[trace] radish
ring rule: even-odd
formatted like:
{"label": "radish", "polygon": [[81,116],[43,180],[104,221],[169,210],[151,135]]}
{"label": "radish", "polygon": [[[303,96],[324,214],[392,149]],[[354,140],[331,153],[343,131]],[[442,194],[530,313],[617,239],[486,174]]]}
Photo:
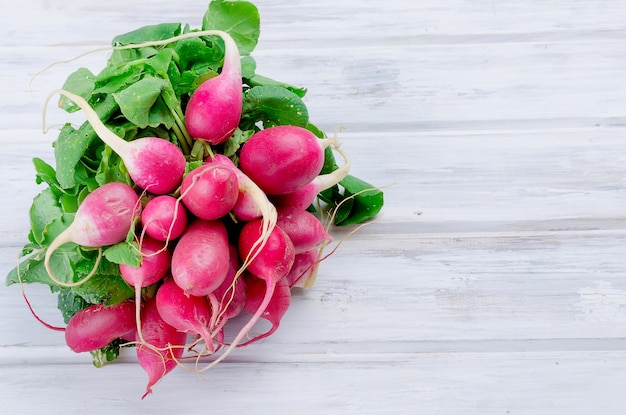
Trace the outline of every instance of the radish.
{"label": "radish", "polygon": [[[291,296],[290,288],[285,278],[279,280],[276,285],[270,301],[262,314],[262,318],[268,320],[273,326],[266,332],[256,336],[246,342],[239,344],[239,347],[243,347],[269,336],[275,332],[279,328],[280,321],[289,307]],[[266,290],[266,282],[261,278],[248,274],[245,279],[246,289],[246,295],[245,310],[253,315],[259,309],[264,298]]]}
{"label": "radish", "polygon": [[216,220],[226,215],[234,206],[237,200],[239,192],[239,188],[237,176],[232,169],[218,164],[205,164],[193,170],[188,174],[184,178],[181,185],[181,194],[182,202],[190,212],[199,218],[207,220]]}
{"label": "radish", "polygon": [[146,302],[143,308],[141,318],[143,324],[141,333],[138,333],[138,339],[143,339],[136,344],[137,359],[141,367],[145,370],[148,375],[148,381],[145,394],[142,397],[142,399],[152,392],[152,387],[158,383],[165,375],[175,368],[178,363],[178,359],[182,356],[186,342],[186,334],[179,331],[164,321],[158,311],[155,298],[153,298]]}
{"label": "radish", "polygon": [[315,248],[295,255],[294,264],[285,279],[290,288],[297,287],[307,287],[307,281],[314,276],[317,271],[317,268],[319,263],[318,259],[320,252],[319,248]]}
{"label": "radish", "polygon": [[215,30],[202,32],[203,35],[215,34],[221,37],[224,41],[225,51],[223,66],[219,75],[205,81],[192,93],[185,110],[185,126],[192,137],[205,141],[212,145],[222,144],[232,135],[238,126],[241,118],[243,101],[242,94],[242,82],[241,61],[238,48],[232,37],[225,32]]}
{"label": "radish", "polygon": [[225,279],[219,287],[214,291],[214,295],[217,299],[219,303],[219,307],[218,314],[215,319],[216,326],[221,329],[227,320],[234,318],[243,310],[246,299],[246,289],[244,280],[238,272],[240,266],[237,247],[231,244],[229,247],[230,256],[229,261],[229,267],[227,275]]}
{"label": "radish", "polygon": [[174,281],[189,295],[206,296],[212,293],[225,279],[228,271],[229,263],[228,259],[229,255],[228,237],[225,225],[220,221],[209,221],[198,219],[189,225],[176,244],[172,256],[171,271]]}
{"label": "radish", "polygon": [[186,163],[185,157],[178,146],[164,139],[156,137],[144,137],[130,141],[126,141],[109,130],[101,120],[97,114],[82,97],[61,89],[57,89],[51,93],[48,99],[54,94],[58,93],[70,99],[84,111],[87,119],[96,133],[104,143],[111,147],[113,151],[120,156],[133,182],[142,189],[154,194],[166,194],[175,190],[179,185],[184,174]]}
{"label": "radish", "polygon": [[341,154],[344,160],[344,164],[333,171],[329,173],[319,175],[303,187],[292,192],[278,195],[272,195],[270,198],[273,204],[277,207],[289,206],[294,208],[307,209],[315,200],[318,194],[322,191],[330,188],[339,183],[349,174],[350,166],[350,161],[345,152],[341,150],[339,146],[333,146],[334,150]]}
{"label": "radish", "polygon": [[187,226],[188,218],[187,211],[177,198],[169,195],[159,195],[148,201],[143,210],[141,216],[141,222],[144,230],[147,235],[156,240],[168,242],[179,237]]}
{"label": "radish", "polygon": [[171,253],[165,246],[164,242],[153,239],[144,235],[139,247],[142,257],[142,262],[137,268],[127,264],[119,264],[121,276],[126,282],[137,289],[151,285],[162,279],[169,270],[171,259]]}
{"label": "radish", "polygon": [[263,217],[270,226],[274,226],[276,219],[276,210],[269,200],[267,196],[261,188],[238,168],[234,164],[231,159],[221,154],[217,154],[210,158],[204,160],[208,163],[213,163],[229,167],[233,170],[237,177],[239,186],[239,192],[236,203],[233,208],[233,213],[238,220],[245,221],[249,221]]}
{"label": "radish", "polygon": [[99,187],[87,195],[76,211],[73,222],[50,243],[44,258],[44,265],[49,276],[58,285],[68,287],[75,286],[83,283],[94,274],[99,262],[100,254],[92,272],[80,281],[72,283],[65,283],[60,281],[54,276],[50,267],[50,259],[54,251],[62,245],[66,243],[72,242],[84,247],[100,247],[114,244],[124,241],[135,219],[140,215],[141,207],[137,194],[129,185],[118,182],[110,182]]}
{"label": "radish", "polygon": [[[276,285],[287,275],[293,264],[295,256],[293,243],[289,239],[286,233],[276,226],[272,230],[265,244],[259,249],[258,242],[263,233],[263,221],[259,219],[246,223],[241,229],[238,240],[238,247],[240,255],[244,259],[244,263],[248,262],[247,271],[259,278],[265,280],[266,286],[265,295],[251,318],[240,330],[227,349],[215,360],[208,365],[206,369],[210,368],[224,359],[241,341],[250,331],[255,324],[263,315],[271,301]],[[245,260],[253,256],[251,261]]]}
{"label": "radish", "polygon": [[248,139],[241,148],[239,168],[268,194],[281,194],[293,192],[303,187],[313,180],[321,171],[324,161],[324,149],[334,141],[330,139],[319,139],[310,131],[302,127],[286,125],[280,125],[261,130]]}
{"label": "radish", "polygon": [[141,288],[154,284],[163,278],[169,270],[171,261],[171,253],[165,246],[164,242],[155,240],[147,236],[142,239],[139,248],[142,256],[142,260],[139,267],[135,267],[125,264],[120,264],[119,267],[122,278],[130,285],[134,288],[136,309],[135,312],[136,328],[139,335],[142,333],[141,328],[140,308],[141,300]]}
{"label": "radish", "polygon": [[294,245],[296,255],[297,254],[307,251],[315,247],[324,241],[331,242],[332,238],[325,229],[321,221],[313,214],[303,209],[291,207],[283,207],[278,210],[277,224],[289,237]]}
{"label": "radish", "polygon": [[110,306],[99,304],[89,306],[79,311],[71,317],[65,329],[65,339],[67,344],[71,350],[78,353],[83,352],[90,352],[105,347],[117,338],[125,338],[135,331],[135,305],[133,300],[127,300],[118,304]]}
{"label": "radish", "polygon": [[209,302],[206,297],[200,297],[186,294],[171,278],[167,278],[158,289],[156,296],[156,304],[160,315],[164,321],[178,330],[189,334],[200,335],[205,342],[210,351],[214,350],[212,337],[209,330],[209,325],[212,311]]}

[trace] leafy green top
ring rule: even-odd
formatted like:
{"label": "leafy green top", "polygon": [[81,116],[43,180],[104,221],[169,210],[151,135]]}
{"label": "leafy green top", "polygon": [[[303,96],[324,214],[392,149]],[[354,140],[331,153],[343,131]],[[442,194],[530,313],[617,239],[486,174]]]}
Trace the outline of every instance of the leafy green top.
{"label": "leafy green top", "polygon": [[[159,46],[118,49],[114,47],[167,39],[195,31],[180,23],[165,23],[143,27],[112,39],[113,50],[104,68],[96,75],[86,68],[79,68],[66,79],[62,88],[81,96],[91,105],[108,128],[127,140],[148,136],[160,137],[179,145],[188,158],[190,168],[198,164],[204,155],[192,152],[191,139],[185,128],[184,109],[190,95],[202,81],[219,73],[224,55],[224,45],[220,38],[213,36],[187,38]],[[120,158],[99,140],[89,123],[76,127],[68,123],[63,126],[53,144],[56,168],[37,158],[33,159],[37,183],[47,185],[34,199],[30,211],[30,230],[27,243],[22,250],[23,261],[7,275],[6,284],[25,283],[43,283],[58,293],[58,306],[66,321],[76,312],[90,304],[115,304],[131,297],[134,291],[121,278],[117,264],[123,263],[139,265],[140,261],[131,233],[126,241],[106,248],[95,276],[86,283],[72,288],[60,288],[50,279],[43,265],[43,253],[53,239],[70,224],[79,205],[87,194],[105,183],[116,181],[133,184]],[[228,32],[236,42],[242,57],[243,97],[243,113],[239,128],[226,144],[215,150],[229,156],[236,162],[239,148],[260,127],[289,124],[308,128],[321,138],[325,134],[310,123],[308,110],[303,100],[306,90],[257,74],[254,58],[250,55],[257,44],[260,31],[260,20],[257,8],[247,1],[212,0],[203,18],[201,30],[218,29]],[[383,193],[371,185],[351,175],[337,185],[319,195],[321,199],[332,206],[339,206],[334,223],[339,226],[364,222],[377,214],[383,203]],[[95,251],[73,244],[66,244],[52,255],[51,266],[55,274],[67,282],[74,282],[82,279],[93,270]],[[331,151],[327,151],[324,173],[338,169]],[[68,112],[79,111],[78,107],[69,100],[61,98],[58,105]],[[93,356],[101,363],[116,354],[114,348]]]}

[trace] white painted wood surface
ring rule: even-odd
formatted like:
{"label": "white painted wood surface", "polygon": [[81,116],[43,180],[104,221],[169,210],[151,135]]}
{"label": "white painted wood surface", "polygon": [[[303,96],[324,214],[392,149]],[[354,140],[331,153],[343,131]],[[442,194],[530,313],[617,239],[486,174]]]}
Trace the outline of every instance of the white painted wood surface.
{"label": "white painted wood surface", "polygon": [[[482,0],[298,1],[256,0],[262,16],[262,37],[255,53],[260,73],[307,87],[311,119],[329,132],[344,125],[340,138],[352,158],[354,174],[380,185],[395,184],[386,190],[386,206],[378,221],[355,234],[322,267],[315,287],[297,295],[278,332],[267,341],[239,352],[207,374],[207,382],[180,368],[169,374],[148,399],[140,400],[147,379],[130,353],[103,369],[92,368],[89,355],[77,355],[68,350],[61,335],[39,325],[28,312],[17,286],[0,289],[0,405],[6,414],[149,413],[370,414],[623,414],[626,407],[626,162],[626,3],[622,1],[548,0],[508,1]],[[30,160],[34,155],[52,161],[51,136],[40,134],[40,114],[43,98],[79,65],[100,69],[105,55],[90,55],[77,62],[52,68],[29,85],[32,75],[50,63],[107,44],[113,36],[146,24],[175,20],[197,25],[207,5],[198,1],[64,1],[26,0],[1,4],[2,43],[0,113],[0,174],[2,178],[0,262],[4,276],[13,265],[28,231],[28,209],[37,189]],[[27,292],[38,312],[48,320],[60,323],[54,297],[41,287],[29,286]]]}

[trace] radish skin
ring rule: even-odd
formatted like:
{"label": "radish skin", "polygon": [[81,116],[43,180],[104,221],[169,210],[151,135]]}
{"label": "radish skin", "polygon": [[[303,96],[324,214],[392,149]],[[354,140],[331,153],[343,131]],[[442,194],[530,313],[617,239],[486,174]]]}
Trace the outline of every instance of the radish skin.
{"label": "radish skin", "polygon": [[314,275],[317,271],[318,265],[319,249],[315,248],[295,255],[294,263],[289,273],[285,278],[290,288],[299,287],[305,287],[306,281]]}
{"label": "radish skin", "polygon": [[205,164],[193,170],[188,174],[184,178],[181,185],[181,198],[183,203],[188,210],[198,218],[206,220],[216,220],[221,218],[227,214],[234,206],[237,200],[239,186],[237,177],[233,170],[227,167],[217,164]]}
{"label": "radish skin", "polygon": [[179,186],[184,174],[186,163],[185,157],[181,150],[174,144],[164,139],[156,137],[145,137],[130,141],[126,141],[109,130],[85,99],[80,96],[58,88],[49,95],[48,100],[55,94],[59,94],[70,99],[83,110],[87,119],[100,139],[120,156],[133,182],[142,189],[154,194],[166,194],[172,192]]}
{"label": "radish skin", "polygon": [[[231,244],[229,247],[229,267],[227,275],[225,279],[219,287],[213,293],[219,304],[218,313],[215,320],[215,324],[219,331],[228,320],[237,316],[243,310],[246,298],[246,289],[244,279],[237,272],[240,266],[237,247]],[[216,327],[212,327],[212,331],[216,331]]]}
{"label": "radish skin", "polygon": [[339,146],[338,141],[332,145],[334,150],[338,152],[344,160],[344,164],[335,170],[329,173],[319,175],[303,187],[293,192],[277,195],[272,195],[270,198],[272,202],[277,208],[282,207],[290,207],[306,209],[313,204],[318,194],[322,191],[330,188],[339,183],[349,174],[350,168],[350,161],[347,155]]}
{"label": "radish skin", "polygon": [[178,330],[189,334],[200,335],[204,341],[210,352],[214,351],[213,340],[209,328],[209,322],[211,318],[212,311],[209,303],[206,297],[200,297],[188,295],[175,283],[173,279],[167,278],[159,288],[156,295],[156,304],[160,315],[164,321]]}
{"label": "radish skin", "polygon": [[229,254],[228,237],[225,225],[220,221],[209,221],[198,219],[189,225],[175,246],[172,257],[171,270],[174,281],[189,295],[206,296],[212,293],[225,280],[229,265],[227,258]]}
{"label": "radish skin", "polygon": [[144,232],[153,239],[166,242],[176,239],[180,236],[186,227],[189,219],[186,208],[181,204],[179,199],[169,195],[159,195],[147,202],[141,214],[141,220]]}
{"label": "radish skin", "polygon": [[50,266],[50,259],[54,251],[66,243],[72,242],[84,247],[99,247],[111,245],[121,242],[125,239],[135,219],[140,215],[141,207],[138,196],[130,186],[119,182],[112,182],[101,186],[87,195],[76,211],[73,222],[53,240],[47,249],[44,259],[44,264],[50,278],[58,285],[68,287],[76,286],[81,284],[91,277],[97,268],[98,262],[94,267],[94,271],[80,281],[72,283],[65,283],[60,281],[54,276]]}
{"label": "radish skin", "polygon": [[213,145],[222,144],[233,134],[239,124],[242,112],[243,99],[242,94],[242,84],[241,61],[238,48],[232,37],[225,32],[215,30],[202,32],[206,34],[211,34],[219,36],[223,39],[225,47],[225,55],[222,69],[219,75],[203,82],[191,95],[185,110],[185,124],[189,133],[193,138],[201,140]]}
{"label": "radish skin", "polygon": [[294,245],[295,253],[299,254],[314,248],[323,242],[330,243],[333,237],[327,232],[322,223],[314,214],[302,209],[291,207],[283,207],[278,210],[277,226],[287,233]]}
{"label": "radish skin", "polygon": [[186,334],[178,330],[164,321],[158,311],[156,300],[153,298],[146,302],[142,310],[141,321],[142,319],[142,331],[138,335],[138,342],[136,346],[137,359],[140,365],[148,375],[148,381],[143,399],[152,392],[152,388],[168,373],[174,369],[178,364],[178,360],[183,354],[186,341]]}
{"label": "radish skin", "polygon": [[[249,340],[238,345],[238,347],[243,347],[272,335],[279,327],[280,321],[289,307],[291,299],[291,293],[289,285],[285,277],[279,280],[275,287],[271,298],[261,317],[270,322],[272,326],[267,332],[255,336]],[[262,279],[249,274],[245,278],[246,289],[246,295],[245,310],[249,313],[254,314],[262,304],[266,290],[266,282]]]}
{"label": "radish skin", "polygon": [[250,331],[256,323],[260,319],[270,303],[277,283],[287,275],[293,264],[295,257],[293,244],[285,232],[276,226],[272,230],[269,237],[263,247],[259,249],[257,243],[263,231],[263,225],[261,220],[255,220],[245,224],[240,232],[238,242],[239,253],[242,258],[254,257],[249,263],[247,271],[259,278],[265,279],[266,287],[265,294],[257,309],[251,318],[241,329],[225,351],[215,360],[208,365],[205,369],[211,368],[227,357],[237,346]]}
{"label": "radish skin", "polygon": [[239,168],[248,176],[266,193],[271,195],[290,193],[300,189],[312,181],[321,171],[324,161],[324,149],[332,143],[332,139],[319,139],[310,131],[301,127],[286,125],[280,125],[260,130],[251,137],[241,146]]}
{"label": "radish skin", "polygon": [[100,304],[88,306],[79,311],[71,317],[65,329],[65,339],[66,343],[71,350],[77,353],[93,351],[105,347],[117,338],[125,338],[135,331],[135,305],[133,300],[127,300],[123,302],[115,305],[107,306]]}

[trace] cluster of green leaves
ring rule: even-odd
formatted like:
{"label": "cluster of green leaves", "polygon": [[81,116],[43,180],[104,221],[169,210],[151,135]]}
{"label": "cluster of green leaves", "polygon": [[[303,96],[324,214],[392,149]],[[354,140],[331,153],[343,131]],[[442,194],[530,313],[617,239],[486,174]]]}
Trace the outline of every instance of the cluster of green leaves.
{"label": "cluster of green leaves", "polygon": [[[205,30],[218,29],[228,32],[237,43],[242,60],[243,94],[243,112],[239,128],[225,144],[210,150],[227,155],[237,163],[240,146],[259,129],[277,125],[294,125],[308,128],[321,138],[326,135],[309,121],[309,114],[303,99],[307,90],[256,73],[256,63],[251,54],[257,44],[260,31],[260,18],[257,8],[248,1],[211,0],[203,17],[201,29],[193,29],[181,23],[166,23],[148,26],[115,37],[112,41],[111,53],[104,68],[96,74],[86,68],[79,68],[68,77],[62,88],[84,98],[96,112],[106,126],[126,141],[148,136],[156,136],[176,143],[187,157],[189,170],[201,164],[205,154],[194,152],[193,141],[185,128],[184,111],[190,95],[201,82],[220,73],[224,55],[224,44],[218,36],[193,36],[171,42],[165,41],[176,36]],[[115,304],[131,297],[134,291],[120,277],[118,263],[139,265],[141,259],[137,253],[132,229],[127,240],[117,245],[105,248],[95,276],[83,284],[69,288],[57,286],[50,278],[43,264],[43,254],[53,239],[71,224],[78,207],[87,194],[105,183],[116,181],[133,184],[119,156],[101,142],[89,122],[77,126],[68,123],[63,126],[53,144],[56,168],[38,158],[33,159],[37,183],[47,186],[34,198],[30,211],[31,230],[22,252],[22,261],[7,275],[6,284],[43,283],[58,293],[58,305],[66,321],[76,312],[90,304]],[[320,194],[320,198],[332,207],[338,207],[335,224],[346,225],[363,222],[377,214],[383,203],[382,192],[362,180],[349,176],[338,185]],[[67,243],[52,254],[51,267],[58,280],[69,283],[81,280],[91,272],[95,262],[95,250]],[[61,97],[58,106],[70,113],[80,110],[71,100]],[[327,151],[324,173],[338,168],[331,151]],[[116,356],[117,348],[98,353],[96,361],[102,362]]]}

